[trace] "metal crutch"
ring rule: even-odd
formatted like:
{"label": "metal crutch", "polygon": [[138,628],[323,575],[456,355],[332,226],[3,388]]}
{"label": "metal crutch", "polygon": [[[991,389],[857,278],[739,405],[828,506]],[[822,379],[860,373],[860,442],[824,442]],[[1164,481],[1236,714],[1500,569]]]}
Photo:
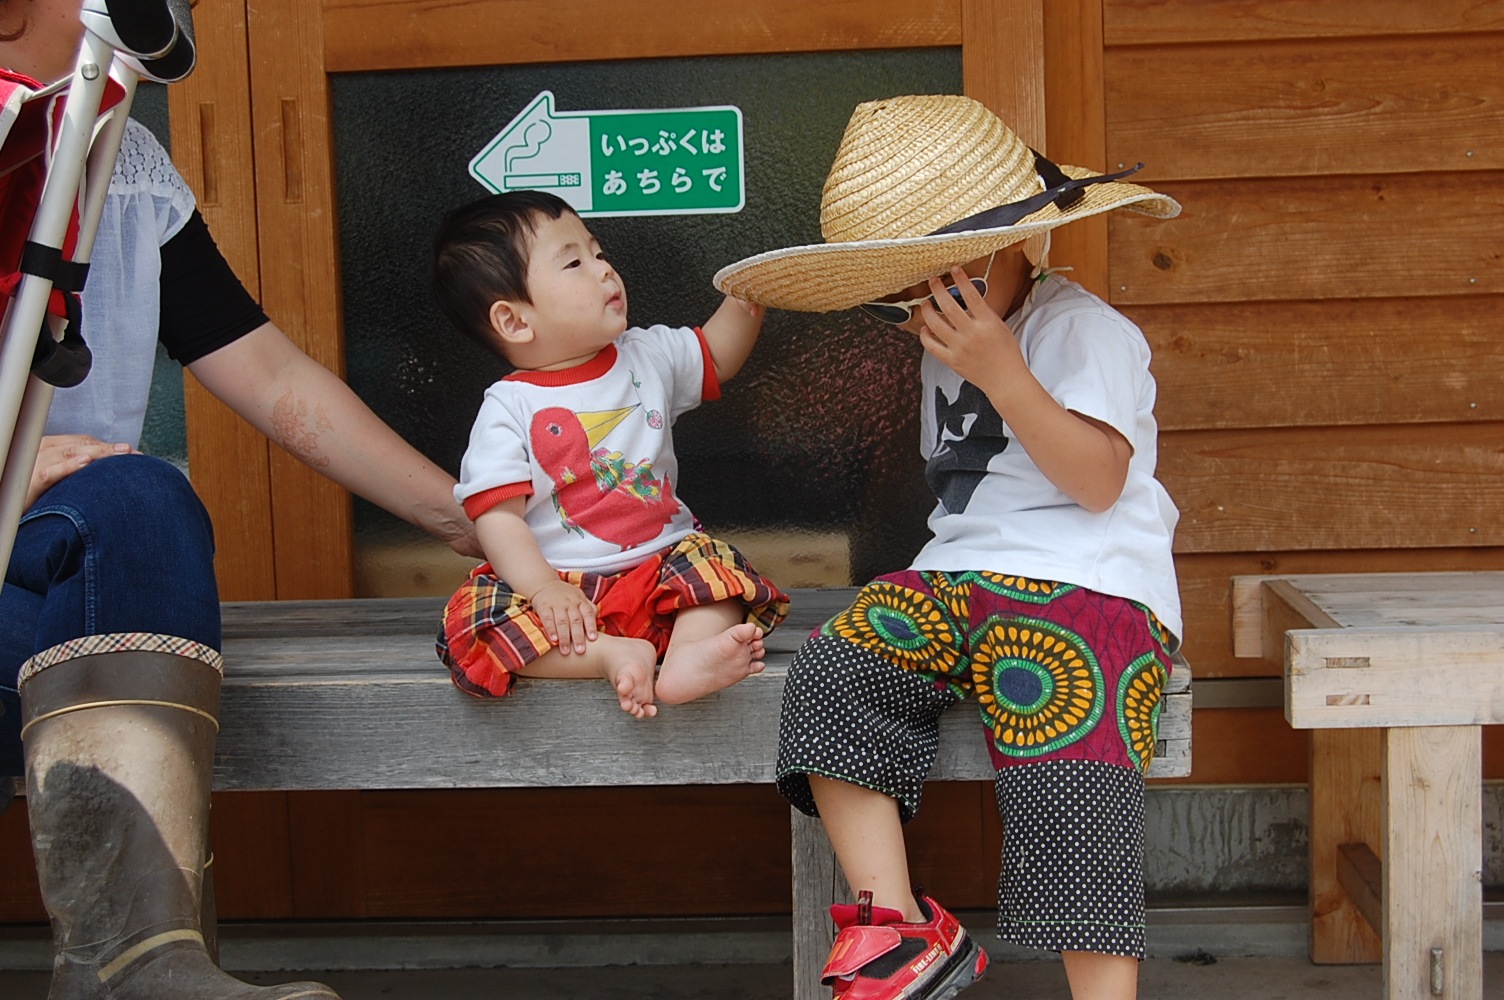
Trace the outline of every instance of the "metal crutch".
{"label": "metal crutch", "polygon": [[[86,267],[136,85],[140,77],[173,83],[191,73],[196,57],[189,0],[83,0],[80,16],[84,32],[55,141],[50,140],[50,161],[29,236],[29,250],[48,263],[60,260],[69,223],[76,206],[79,220],[72,264]],[[0,333],[0,441],[6,442],[3,470],[0,474],[0,566],[7,566],[53,394],[53,385],[31,374],[40,336],[50,334],[55,342],[61,337],[61,322],[47,311],[55,274],[25,272],[6,310]],[[100,107],[110,78],[124,91],[99,129]]]}

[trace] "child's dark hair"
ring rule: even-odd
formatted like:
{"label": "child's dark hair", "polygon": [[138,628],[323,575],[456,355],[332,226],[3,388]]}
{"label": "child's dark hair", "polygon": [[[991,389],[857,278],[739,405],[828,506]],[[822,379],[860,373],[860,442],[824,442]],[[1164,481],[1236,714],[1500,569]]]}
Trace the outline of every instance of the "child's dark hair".
{"label": "child's dark hair", "polygon": [[557,219],[575,210],[560,197],[537,190],[522,190],[488,196],[451,210],[443,219],[434,237],[433,293],[442,312],[458,330],[494,352],[496,348],[489,316],[492,304],[501,299],[530,302],[526,279],[531,239],[541,217]]}

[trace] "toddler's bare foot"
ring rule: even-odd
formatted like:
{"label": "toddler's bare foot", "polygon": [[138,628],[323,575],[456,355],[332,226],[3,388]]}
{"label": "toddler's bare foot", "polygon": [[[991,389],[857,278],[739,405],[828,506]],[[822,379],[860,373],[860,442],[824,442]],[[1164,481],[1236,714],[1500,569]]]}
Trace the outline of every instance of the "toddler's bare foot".
{"label": "toddler's bare foot", "polygon": [[671,647],[659,673],[656,689],[657,698],[665,704],[679,704],[693,700],[730,686],[764,669],[765,650],[762,629],[750,623],[741,623],[706,638]]}
{"label": "toddler's bare foot", "polygon": [[603,658],[602,668],[605,678],[615,688],[622,710],[639,719],[656,715],[654,677],[657,660],[656,651],[651,643],[640,639],[623,639],[611,644],[610,650],[602,650]]}

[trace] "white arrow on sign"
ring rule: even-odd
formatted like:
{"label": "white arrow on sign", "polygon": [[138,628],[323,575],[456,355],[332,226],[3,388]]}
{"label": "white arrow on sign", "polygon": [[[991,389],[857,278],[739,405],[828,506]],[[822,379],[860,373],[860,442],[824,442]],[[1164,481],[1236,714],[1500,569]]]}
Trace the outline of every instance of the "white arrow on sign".
{"label": "white arrow on sign", "polygon": [[469,162],[470,174],[494,193],[523,189],[541,189],[557,194],[583,215],[593,209],[593,190],[588,181],[591,160],[590,139],[590,113],[555,113],[553,92],[544,90]]}
{"label": "white arrow on sign", "polygon": [[470,174],[493,194],[526,189],[548,191],[561,197],[582,216],[674,215],[740,212],[745,203],[742,113],[736,106],[602,110],[557,112],[552,92],[542,91],[470,161]]}

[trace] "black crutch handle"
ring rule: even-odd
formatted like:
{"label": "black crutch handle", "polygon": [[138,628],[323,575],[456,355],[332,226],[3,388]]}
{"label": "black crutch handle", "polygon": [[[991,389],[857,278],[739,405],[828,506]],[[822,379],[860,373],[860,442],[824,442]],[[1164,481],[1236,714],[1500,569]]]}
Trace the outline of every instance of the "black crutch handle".
{"label": "black crutch handle", "polygon": [[58,388],[71,388],[83,382],[92,367],[92,353],[81,333],[82,317],[77,296],[65,294],[68,316],[61,341],[54,338],[46,321],[39,332],[37,347],[32,359],[31,372],[40,380]]}

